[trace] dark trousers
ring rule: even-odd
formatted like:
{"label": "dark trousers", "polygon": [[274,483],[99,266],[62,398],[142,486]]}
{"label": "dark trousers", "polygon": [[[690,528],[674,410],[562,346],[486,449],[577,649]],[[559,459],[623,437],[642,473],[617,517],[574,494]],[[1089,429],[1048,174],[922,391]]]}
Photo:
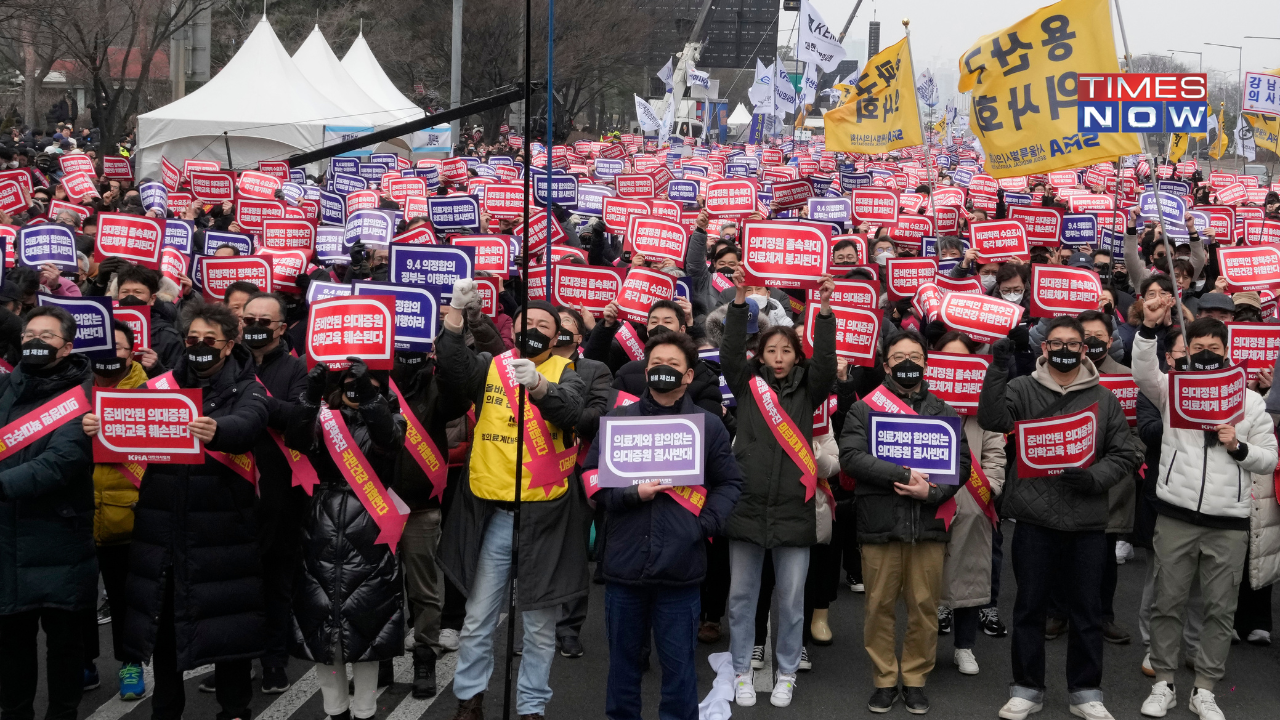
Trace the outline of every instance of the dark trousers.
{"label": "dark trousers", "polygon": [[1272,629],[1272,584],[1257,590],[1252,589],[1248,577],[1248,570],[1251,554],[1247,552],[1244,568],[1245,576],[1239,587],[1237,605],[1234,621],[1234,628],[1242,640],[1247,638],[1248,634],[1255,630],[1263,630],[1270,633]]}
{"label": "dark trousers", "polygon": [[[1115,592],[1118,584],[1118,563],[1116,559],[1116,546],[1121,534],[1115,533],[1106,533],[1106,556],[1103,560],[1102,579],[1100,590],[1101,620],[1103,624],[1112,623],[1115,619],[1113,604]],[[1059,578],[1057,589],[1050,596],[1050,607],[1046,616],[1065,621],[1069,614],[1067,599],[1069,594],[1065,577]]]}
{"label": "dark trousers", "polygon": [[709,539],[703,540],[707,558],[707,572],[700,586],[700,593],[702,620],[715,623],[719,622],[726,612],[728,594],[730,586],[729,557],[729,542],[727,538],[717,538],[713,541]]}
{"label": "dark trousers", "polygon": [[991,599],[983,608],[997,608],[1000,589],[1003,560],[1003,539],[1002,524],[998,521],[993,528],[992,543]]}
{"label": "dark trousers", "polygon": [[659,586],[631,586],[608,582],[606,586],[605,618],[610,652],[605,715],[611,720],[641,720],[641,683],[644,661],[648,657],[646,640],[651,630],[662,670],[661,693],[658,715],[660,720],[697,720],[699,699],[697,687],[697,633],[700,617],[699,587],[676,588]]}
{"label": "dark trousers", "polygon": [[[178,668],[173,604],[174,591],[171,578],[167,583],[153,652],[154,690],[152,698],[152,720],[181,720],[185,707],[185,693],[182,669]],[[245,659],[215,663],[216,699],[221,709],[216,715],[216,720],[250,720],[251,716],[249,705],[252,698],[251,675],[251,660]]]}
{"label": "dark trousers", "polygon": [[[129,564],[130,543],[96,547],[100,571],[107,596],[107,602],[112,618],[111,630],[114,659],[121,662],[127,661],[123,649],[123,622],[127,608],[125,588]],[[97,621],[97,607],[81,612],[82,647],[85,668],[100,657],[99,628]]]}
{"label": "dark trousers", "polygon": [[856,508],[854,502],[839,502],[836,508],[836,521],[833,525],[831,547],[837,550],[841,556],[841,564],[848,578],[860,583],[863,579],[861,561],[861,555],[857,539]]}
{"label": "dark trousers", "polygon": [[1069,693],[1097,690],[1101,685],[1103,653],[1100,590],[1107,542],[1103,531],[1071,532],[1055,530],[1019,521],[1014,533],[1012,555],[1017,591],[1014,610],[1012,636],[1012,661],[1014,686],[1042,692],[1045,686],[1045,624],[1050,595],[1060,590],[1066,593],[1069,626],[1069,635],[1066,668]]}
{"label": "dark trousers", "polygon": [[272,482],[259,483],[261,496],[256,507],[260,554],[263,566],[262,586],[266,623],[265,652],[261,659],[262,667],[283,668],[288,664],[287,641],[292,632],[292,597],[294,580],[301,564],[302,524],[309,500],[302,488],[290,486],[291,478],[287,475]]}
{"label": "dark trousers", "polygon": [[38,630],[42,627],[46,635],[46,665],[48,705],[45,715],[46,720],[75,720],[82,694],[83,676],[81,629],[82,612],[43,608],[0,616],[0,720],[33,720],[35,699],[39,676],[37,645]]}
{"label": "dark trousers", "polygon": [[954,648],[959,649],[971,649],[975,647],[976,639],[980,622],[980,607],[974,606],[953,609],[953,622]]}

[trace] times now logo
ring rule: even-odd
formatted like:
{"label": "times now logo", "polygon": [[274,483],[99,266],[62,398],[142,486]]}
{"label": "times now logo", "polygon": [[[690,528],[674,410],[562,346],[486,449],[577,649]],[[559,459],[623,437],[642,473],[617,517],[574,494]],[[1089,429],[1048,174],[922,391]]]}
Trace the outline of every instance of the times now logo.
{"label": "times now logo", "polygon": [[1078,131],[1082,133],[1124,132],[1141,133],[1206,133],[1209,111],[1207,100],[1207,76],[1203,74],[1139,74],[1099,73],[1079,75],[1077,79],[1077,101]]}

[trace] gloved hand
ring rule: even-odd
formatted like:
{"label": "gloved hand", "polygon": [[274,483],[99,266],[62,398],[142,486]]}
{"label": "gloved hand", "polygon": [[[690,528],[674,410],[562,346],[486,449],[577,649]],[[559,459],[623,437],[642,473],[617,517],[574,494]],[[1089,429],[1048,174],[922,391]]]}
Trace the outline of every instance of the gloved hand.
{"label": "gloved hand", "polygon": [[120,273],[132,264],[121,257],[106,257],[99,265],[98,274],[97,276],[104,286],[108,282],[112,274]]}
{"label": "gloved hand", "polygon": [[1029,339],[1029,329],[1027,325],[1020,323],[1010,331],[1008,336],[1015,348],[1019,351],[1024,351],[1028,349],[1030,344]]}
{"label": "gloved hand", "polygon": [[469,278],[461,278],[454,283],[450,307],[460,310],[465,310],[472,307],[479,308],[482,302],[476,282]]}
{"label": "gloved hand", "polygon": [[1007,338],[1003,338],[992,345],[992,365],[1004,369],[1013,353],[1013,342]]}
{"label": "gloved hand", "polygon": [[363,405],[372,402],[377,398],[378,390],[373,384],[369,375],[369,368],[363,360],[357,357],[351,356],[346,359],[350,362],[349,376],[353,379],[355,395],[354,399],[358,404]]}
{"label": "gloved hand", "polygon": [[322,363],[318,363],[307,375],[307,384],[303,396],[302,401],[308,405],[317,406],[321,403],[327,383],[327,377],[328,369],[326,364]]}
{"label": "gloved hand", "polygon": [[351,262],[349,270],[349,275],[354,279],[362,279],[369,278],[371,274],[369,259],[366,251],[366,247],[361,240],[357,240],[353,245],[350,251],[350,256]]}
{"label": "gloved hand", "polygon": [[535,389],[538,385],[542,378],[535,365],[531,360],[521,358],[512,360],[510,362],[513,373],[518,383],[522,385],[529,390]]}
{"label": "gloved hand", "polygon": [[1093,480],[1090,471],[1085,468],[1066,468],[1059,477],[1066,484],[1082,492],[1088,492],[1093,486]]}

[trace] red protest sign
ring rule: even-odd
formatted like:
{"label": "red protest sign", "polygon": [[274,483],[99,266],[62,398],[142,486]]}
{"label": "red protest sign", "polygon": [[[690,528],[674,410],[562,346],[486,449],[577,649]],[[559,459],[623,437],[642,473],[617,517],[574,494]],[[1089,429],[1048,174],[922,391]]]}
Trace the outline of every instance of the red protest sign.
{"label": "red protest sign", "polygon": [[393,237],[391,243],[425,245],[432,245],[439,244],[438,240],[430,225],[425,224],[418,227]]}
{"label": "red protest sign", "polygon": [[1025,262],[1029,262],[1029,251],[1025,230],[1021,222],[1014,220],[996,220],[992,221],[975,222],[970,225],[972,246],[976,249],[979,255],[979,262],[984,263],[1005,261],[1015,256]]}
{"label": "red protest sign", "polygon": [[299,292],[296,282],[298,275],[305,274],[309,257],[307,253],[299,250],[289,250],[285,251],[264,251],[261,255],[270,257],[272,272],[272,281],[277,290],[282,292],[293,293]]}
{"label": "red protest sign", "polygon": [[1218,425],[1227,424],[1234,425],[1244,418],[1247,372],[1243,365],[1235,365],[1225,369],[1205,371],[1169,371],[1168,378],[1170,411],[1169,416],[1170,427],[1197,430],[1214,430]]}
{"label": "red protest sign", "polygon": [[[682,222],[682,216],[683,212],[681,203],[665,200],[655,200],[648,201],[650,205],[652,215],[678,223]],[[694,211],[693,215],[695,219],[698,213]]]}
{"label": "red protest sign", "polygon": [[1280,352],[1280,324],[1272,323],[1256,323],[1233,322],[1227,323],[1228,337],[1227,355],[1233,364],[1245,366],[1253,376],[1258,370],[1272,368]]}
{"label": "red protest sign", "polygon": [[1111,391],[1120,404],[1128,423],[1132,427],[1136,426],[1137,421],[1136,406],[1139,389],[1132,376],[1127,374],[1099,374],[1099,384]]}
{"label": "red protest sign", "polygon": [[[875,310],[879,307],[879,284],[865,280],[838,279],[833,281],[835,288],[830,299],[830,305],[837,306]],[[815,288],[809,288],[806,293],[806,304],[811,305],[820,305],[819,291]]]}
{"label": "red protest sign", "polygon": [[944,401],[962,415],[976,414],[979,397],[985,375],[992,357],[988,355],[979,355],[933,352],[929,354],[925,374],[929,391]]}
{"label": "red protest sign", "polygon": [[1234,205],[1243,202],[1247,199],[1247,190],[1243,184],[1238,182],[1234,182],[1222,188],[1217,191],[1217,197],[1219,202],[1225,205]]}
{"label": "red protest sign", "polygon": [[794,181],[776,182],[772,185],[772,203],[780,208],[791,208],[805,205],[810,198],[814,197],[813,187],[809,182],[802,180],[792,180]]}
{"label": "red protest sign", "polygon": [[496,317],[499,311],[500,305],[497,298],[499,293],[498,279],[493,277],[475,277],[476,286],[481,299],[481,312],[491,318]]}
{"label": "red protest sign", "polygon": [[783,161],[783,153],[781,149],[775,148],[766,148],[761,151],[761,165],[780,165]]}
{"label": "red protest sign", "polygon": [[287,182],[290,178],[290,167],[288,161],[259,161],[258,166],[258,171]]}
{"label": "red protest sign", "polygon": [[[836,324],[836,356],[848,359],[852,365],[864,367],[873,367],[876,363],[876,355],[882,312],[878,310],[831,305]],[[812,357],[813,351],[814,328],[820,307],[819,303],[811,302],[806,305],[804,332],[804,351]]]}
{"label": "red protest sign", "polygon": [[1023,206],[1009,206],[1008,211],[1008,219],[1022,222],[1028,242],[1035,245],[1057,246],[1059,242],[1062,213],[1059,209]]}
{"label": "red protest sign", "polygon": [[645,174],[616,175],[614,182],[619,197],[630,199],[649,199],[655,196],[655,185],[653,176]]}
{"label": "red protest sign", "polygon": [[226,256],[220,257],[206,256],[197,258],[203,284],[203,294],[206,300],[225,301],[226,287],[238,281],[246,281],[255,284],[263,292],[272,292],[272,283],[273,275],[270,256],[256,255],[252,256]]}
{"label": "red protest sign", "polygon": [[1086,468],[1093,462],[1096,452],[1096,437],[1099,431],[1097,402],[1077,413],[1041,419],[1014,422],[1017,441],[1017,467],[1019,477],[1043,477],[1061,474],[1065,468]]}
{"label": "red protest sign", "polygon": [[[531,215],[527,241],[529,254],[537,256],[544,249],[548,241],[548,219],[546,211]],[[558,220],[550,223],[550,241],[552,245],[565,242],[568,238]],[[512,234],[526,236],[525,228],[522,223],[514,229]]]}
{"label": "red protest sign", "polygon": [[128,158],[117,156],[103,156],[103,176],[110,179],[129,180],[133,179],[132,165]]}
{"label": "red protest sign", "polygon": [[714,180],[707,185],[705,203],[709,213],[716,216],[743,216],[756,211],[757,195],[755,183],[749,180]]}
{"label": "red protest sign", "polygon": [[243,229],[257,234],[262,231],[264,222],[271,219],[282,220],[286,218],[285,206],[281,201],[242,198],[235,205],[236,221]]}
{"label": "red protest sign", "polygon": [[1247,219],[1243,224],[1245,245],[1280,244],[1280,221]]}
{"label": "red protest sign", "polygon": [[150,317],[151,306],[147,305],[119,306],[118,301],[113,308],[112,314],[114,319],[119,320],[127,324],[133,332],[133,352],[136,356],[139,351],[150,347],[150,328],[151,324]]}
{"label": "red protest sign", "polygon": [[939,318],[948,328],[969,334],[973,340],[983,343],[991,343],[1008,336],[1009,332],[1015,327],[1022,317],[1023,309],[1021,305],[985,295],[952,292],[946,295],[939,310]]}
{"label": "red protest sign", "polygon": [[360,190],[347,194],[345,204],[348,215],[360,210],[373,209],[377,209],[381,202],[381,198],[377,192],[373,190]]}
{"label": "red protest sign", "polygon": [[12,181],[16,183],[30,194],[33,189],[31,174],[24,170],[17,169],[13,170],[0,171],[0,182],[7,181]]}
{"label": "red protest sign", "polygon": [[669,300],[674,299],[675,289],[675,279],[668,274],[641,267],[633,267],[628,273],[615,299],[622,319],[643,323],[647,321],[649,311],[654,302],[664,299]]}
{"label": "red protest sign", "polygon": [[167,247],[162,250],[161,264],[160,269],[164,276],[168,278],[176,284],[181,286],[182,278],[188,276],[189,261],[186,255],[173,247]]}
{"label": "red protest sign", "polygon": [[524,208],[524,191],[522,186],[517,184],[494,183],[487,186],[483,200],[483,207],[485,212],[495,218],[512,219],[523,216]]}
{"label": "red protest sign", "polygon": [[971,276],[964,278],[954,278],[947,275],[939,274],[934,281],[944,293],[957,292],[984,295],[985,289],[978,278]]}
{"label": "red protest sign", "polygon": [[768,221],[749,221],[743,224],[741,235],[742,265],[748,285],[760,285],[784,288],[805,288],[815,286],[820,277],[829,271],[831,227],[828,223]]}
{"label": "red protest sign", "polygon": [[863,222],[880,225],[892,225],[898,222],[898,214],[899,206],[897,194],[887,190],[872,188],[862,188],[851,191],[852,211],[855,225]]}
{"label": "red protest sign", "polygon": [[449,158],[442,161],[441,170],[441,174],[444,179],[453,183],[457,183],[466,182],[468,175],[468,166],[466,162],[463,158]]}
{"label": "red protest sign", "polygon": [[221,170],[221,165],[218,161],[204,160],[187,159],[183,161],[182,177],[189,182],[193,173],[200,172],[217,172]]}
{"label": "red protest sign", "polygon": [[202,400],[200,389],[176,389],[156,390],[141,388],[130,390],[94,388],[94,413],[99,417],[100,429],[93,439],[93,456],[96,463],[140,463],[203,464],[204,456],[199,440],[191,434],[187,425],[201,415]]}
{"label": "red protest sign", "polygon": [[942,206],[961,208],[964,206],[965,194],[961,188],[953,187],[937,187],[932,194],[932,201],[935,208],[935,214],[937,208]]}
{"label": "red protest sign", "polygon": [[976,194],[993,196],[997,195],[998,185],[994,178],[985,174],[979,174],[972,177],[968,186],[970,194]]}
{"label": "red protest sign", "polygon": [[276,191],[282,187],[282,180],[278,177],[257,171],[245,170],[240,173],[237,185],[239,193],[243,197],[268,200],[274,200]]}
{"label": "red protest sign", "polygon": [[624,234],[627,230],[630,218],[634,215],[651,215],[651,209],[647,201],[604,196],[602,204],[602,218],[608,230],[615,234]]}
{"label": "red protest sign", "polygon": [[230,171],[200,171],[192,170],[189,175],[189,186],[192,193],[197,199],[207,203],[218,203],[235,199],[234,173]]}
{"label": "red protest sign", "polygon": [[86,173],[92,177],[96,177],[96,170],[92,160],[86,155],[82,153],[75,154],[64,154],[59,156],[59,164],[60,168],[64,174],[73,174],[82,172]]}
{"label": "red protest sign", "polygon": [[1227,247],[1219,246],[1217,251],[1222,275],[1226,278],[1229,292],[1242,292],[1275,288],[1280,282],[1280,249],[1275,246],[1245,246]]}
{"label": "red protest sign", "polygon": [[[0,181],[0,210],[11,215],[25,211],[29,206],[23,188],[18,183],[11,180]],[[56,213],[51,211],[51,216],[56,218]]]}
{"label": "red protest sign", "polygon": [[553,277],[552,300],[555,304],[572,307],[581,307],[586,311],[597,317],[601,316],[605,307],[619,296],[623,287],[623,270],[619,268],[588,266],[569,263],[561,263],[553,265]]}
{"label": "red protest sign", "polygon": [[273,251],[302,251],[309,260],[314,250],[316,228],[314,224],[306,220],[292,219],[267,219],[262,222],[262,249]]}
{"label": "red protest sign", "polygon": [[899,202],[901,210],[907,213],[916,213],[925,203],[925,195],[917,193],[902,193],[899,197]]}
{"label": "red protest sign", "polygon": [[919,287],[927,283],[932,283],[937,274],[938,266],[937,259],[932,257],[892,257],[887,260],[886,267],[887,289],[890,301],[913,297]]}
{"label": "red protest sign", "polygon": [[551,251],[551,259],[553,263],[559,263],[570,257],[576,257],[585,265],[588,260],[587,253],[581,249],[568,246],[552,246]]}
{"label": "red protest sign", "polygon": [[927,322],[931,322],[937,319],[937,314],[944,293],[934,282],[927,282],[918,286],[912,300],[912,309],[916,312],[917,316]]}
{"label": "red protest sign", "polygon": [[66,193],[73,201],[78,202],[86,198],[99,196],[95,179],[91,173],[79,172],[65,174],[61,179],[61,183]]}
{"label": "red protest sign", "polygon": [[511,254],[511,245],[509,236],[497,235],[467,235],[451,237],[450,241],[453,246],[466,247],[471,247],[475,248],[474,263],[474,272],[479,273],[483,272],[506,278],[510,276]]}
{"label": "red protest sign", "polygon": [[307,366],[312,367],[323,362],[332,370],[342,370],[349,366],[347,358],[353,356],[364,360],[370,369],[391,369],[394,349],[395,314],[395,297],[388,295],[331,297],[311,304],[306,336]]}
{"label": "red protest sign", "polygon": [[[428,194],[426,179],[419,177],[396,177],[388,179],[384,187],[389,197],[403,205],[409,197],[420,197],[425,198]],[[405,208],[406,217],[410,217],[408,208]],[[421,216],[428,213],[420,212]]]}
{"label": "red protest sign", "polygon": [[[57,218],[58,214],[65,211],[74,213],[82,219],[87,219],[92,216],[93,212],[91,209],[82,205],[77,205],[54,199],[51,199],[49,205],[49,212],[48,214],[50,218]],[[4,194],[0,189],[0,197]]]}
{"label": "red protest sign", "polygon": [[957,233],[959,229],[960,210],[958,208],[949,206],[935,206],[934,211],[934,216],[936,231],[939,235],[953,235]]}
{"label": "red protest sign", "polygon": [[1097,310],[1102,287],[1098,274],[1091,270],[1055,265],[1033,264],[1031,277],[1030,314],[1032,318],[1051,318],[1061,315],[1076,315],[1087,310]]}
{"label": "red protest sign", "polygon": [[167,197],[167,209],[177,216],[182,214],[195,200],[194,196],[190,193],[184,192],[174,192],[170,191]]}
{"label": "red protest sign", "polygon": [[178,189],[181,184],[183,177],[182,172],[165,158],[162,155],[161,162],[161,169],[162,181],[166,189],[172,192]]}
{"label": "red protest sign", "polygon": [[682,264],[684,260],[688,237],[687,231],[680,223],[653,216],[631,215],[629,221],[626,236],[628,245],[633,252],[644,256],[647,260],[658,259],[670,259]]}
{"label": "red protest sign", "polygon": [[897,223],[890,232],[890,236],[896,244],[904,245],[913,248],[918,248],[922,246],[924,237],[934,235],[934,222],[927,216],[903,214],[899,216]]}
{"label": "red protest sign", "polygon": [[100,213],[94,255],[95,261],[100,262],[107,257],[119,257],[152,269],[159,269],[161,251],[165,225],[163,220],[124,213]]}

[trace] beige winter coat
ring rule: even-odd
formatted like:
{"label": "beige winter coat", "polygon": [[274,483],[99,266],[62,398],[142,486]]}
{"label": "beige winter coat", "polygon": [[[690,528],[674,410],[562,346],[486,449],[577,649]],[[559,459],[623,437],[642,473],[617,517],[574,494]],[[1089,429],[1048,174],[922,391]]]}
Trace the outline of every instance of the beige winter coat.
{"label": "beige winter coat", "polygon": [[[993,528],[990,521],[967,489],[962,488],[955,496],[957,511],[953,521],[944,564],[942,603],[953,608],[971,607],[985,605],[990,599],[992,560],[991,552]],[[965,416],[963,427],[970,448],[974,453],[996,494],[1001,491],[1005,476],[1005,441],[1002,434],[983,430],[979,427],[975,416]]]}

